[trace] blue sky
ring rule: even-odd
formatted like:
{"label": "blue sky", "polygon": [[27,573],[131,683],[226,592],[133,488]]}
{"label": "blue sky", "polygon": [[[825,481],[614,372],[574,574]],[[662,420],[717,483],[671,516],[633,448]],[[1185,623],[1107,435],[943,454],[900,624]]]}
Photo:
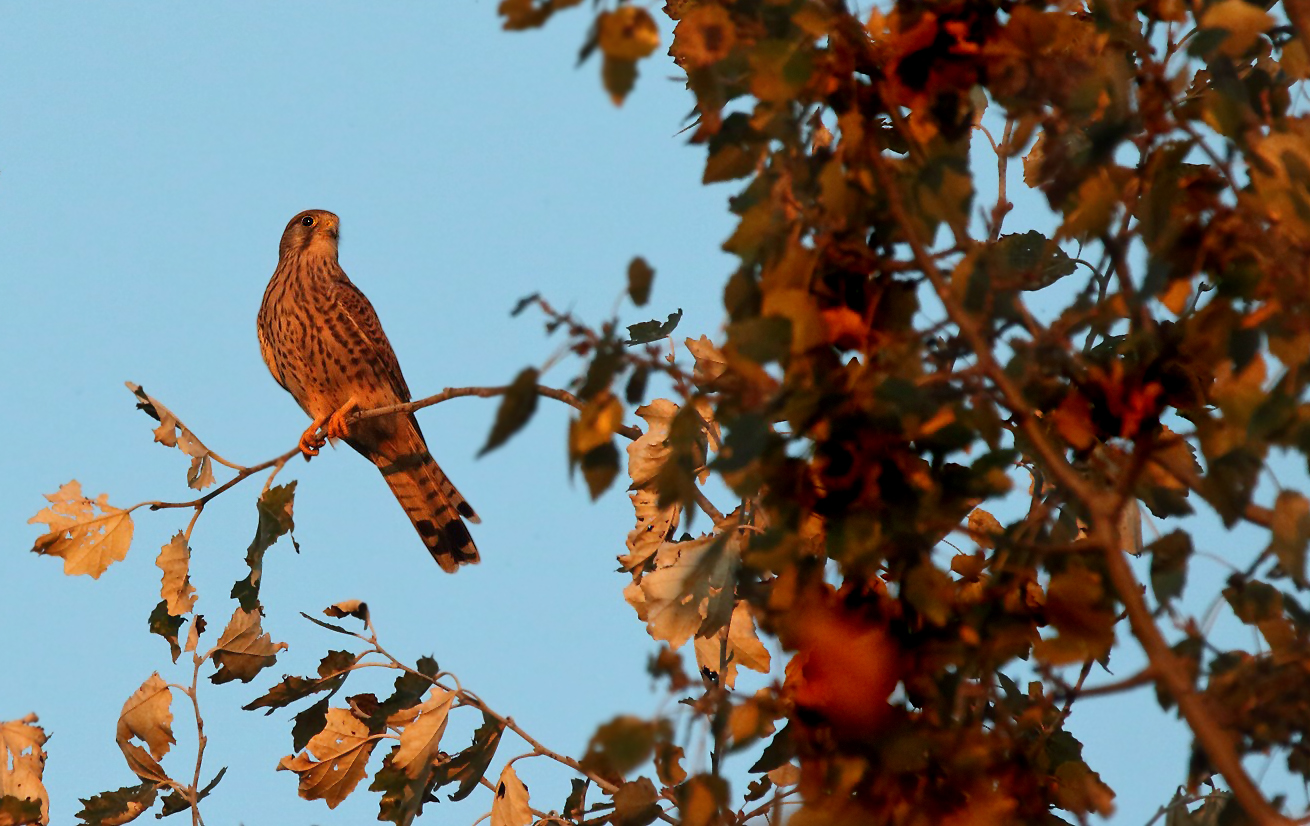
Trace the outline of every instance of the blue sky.
{"label": "blue sky", "polygon": [[[258,351],[253,322],[287,219],[304,208],[330,208],[343,219],[342,264],[377,308],[416,396],[454,386],[499,384],[555,352],[535,317],[509,318],[518,297],[536,291],[595,321],[615,308],[630,257],[643,254],[658,272],[649,309],[622,308],[624,324],[685,309],[678,337],[720,330],[720,287],[732,263],[718,248],[733,226],[724,202],[732,189],[699,185],[703,153],[677,134],[692,103],[667,62],[648,61],[634,95],[618,110],[600,88],[597,64],[574,67],[588,12],[564,13],[543,32],[504,33],[491,2],[411,2],[359,7],[297,3],[167,7],[157,4],[3,4],[0,11],[0,374],[7,445],[0,475],[0,599],[6,621],[0,721],[36,711],[52,737],[46,773],[54,822],[71,822],[80,798],[135,782],[112,739],[120,705],[154,669],[171,681],[189,681],[189,669],[169,667],[165,643],[145,632],[145,619],[160,596],[154,557],[188,514],[138,512],[132,553],[98,580],[65,577],[58,562],[26,553],[38,531],[24,522],[72,477],[116,505],[189,498],[182,455],[151,443],[151,425],[122,383],[133,380],[169,406],[216,452],[250,465],[288,449],[305,426],[304,415],[268,375]],[[204,810],[209,823],[357,823],[375,818],[377,797],[362,788],[337,810],[297,799],[294,775],[272,770],[291,747],[286,713],[266,718],[238,710],[282,673],[309,674],[323,652],[343,642],[297,616],[344,599],[368,600],[385,645],[404,660],[430,653],[495,708],[559,751],[580,755],[593,728],[618,712],[650,714],[664,703],[643,669],[655,646],[620,595],[626,577],[612,571],[633,515],[620,486],[592,505],[580,480],[568,482],[565,454],[566,409],[545,400],[533,424],[503,449],[477,460],[496,402],[466,398],[419,414],[435,455],[484,519],[475,534],[484,562],[451,578],[438,572],[374,469],[347,449],[288,466],[278,481],[297,478],[297,557],[286,542],[272,549],[265,567],[266,630],[291,646],[255,685],[200,686],[210,744],[206,772],[231,767]],[[1089,700],[1080,726],[1090,762],[1120,794],[1118,823],[1144,823],[1183,777],[1185,732],[1141,691],[1133,708]],[[233,608],[227,597],[255,528],[254,484],[216,499],[192,534],[193,576],[214,638]],[[569,774],[536,759],[517,763],[539,809],[561,808]],[[164,765],[189,777],[192,750],[184,704],[174,701],[179,744]],[[485,792],[459,804],[444,803],[428,819],[471,823],[490,806]],[[389,690],[392,673],[353,677],[349,693]],[[560,384],[570,376],[566,364],[544,378]],[[527,750],[507,739],[502,758]]]}

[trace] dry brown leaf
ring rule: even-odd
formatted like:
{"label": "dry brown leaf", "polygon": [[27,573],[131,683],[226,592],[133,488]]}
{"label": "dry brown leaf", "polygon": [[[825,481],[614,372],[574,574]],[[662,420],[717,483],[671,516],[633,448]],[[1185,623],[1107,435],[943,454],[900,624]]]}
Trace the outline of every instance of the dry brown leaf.
{"label": "dry brown leaf", "polygon": [[329,708],[325,727],[309,741],[305,753],[283,757],[278,766],[278,770],[291,770],[299,775],[299,795],[308,800],[323,799],[330,808],[335,808],[351,793],[366,773],[369,756],[381,735],[370,735],[365,725],[344,708]]}
{"label": "dry brown leaf", "polygon": [[696,637],[694,644],[698,667],[719,673],[723,650],[723,635],[727,633],[727,666],[720,675],[721,683],[730,689],[734,687],[738,666],[763,674],[769,671],[771,664],[770,654],[758,637],[753,618],[745,602],[737,602],[734,606],[730,622],[727,627],[708,637]]}
{"label": "dry brown leaf", "polygon": [[211,451],[168,408],[145,392],[142,387],[131,382],[125,382],[126,386],[139,398],[138,407],[159,421],[160,425],[153,430],[155,441],[168,447],[175,447],[193,459],[188,472],[188,486],[199,491],[215,483],[212,468]]}
{"label": "dry brown leaf", "polygon": [[636,526],[628,534],[626,542],[628,553],[619,557],[620,562],[626,570],[638,569],[672,535],[680,520],[680,507],[675,503],[660,508],[658,492],[651,485],[671,452],[667,444],[671,421],[679,406],[666,399],[658,399],[637,409],[636,414],[647,422],[646,431],[640,438],[628,444],[628,471],[632,482],[630,495],[636,516]]}
{"label": "dry brown leaf", "polygon": [[162,759],[176,741],[171,730],[171,692],[164,680],[155,672],[133,694],[125,703],[117,723],[117,739],[121,746],[134,738],[144,741],[155,760]]}
{"label": "dry brown leaf", "polygon": [[410,780],[416,779],[426,770],[436,754],[447,725],[449,715],[456,694],[434,686],[431,690],[429,697],[419,708],[419,718],[404,727],[400,734],[400,745],[390,758],[390,763],[403,771]]}
{"label": "dry brown leaf", "polygon": [[178,532],[162,549],[155,562],[162,572],[161,596],[166,603],[168,612],[172,616],[180,616],[193,610],[197,595],[189,580],[189,569],[190,551],[184,533]]}
{"label": "dry brown leaf", "polygon": [[527,788],[518,777],[511,764],[507,764],[502,771],[496,787],[496,793],[492,805],[490,821],[492,826],[527,826],[532,823],[533,817],[529,804],[529,797]]}
{"label": "dry brown leaf", "polygon": [[261,616],[259,610],[248,612],[238,607],[219,639],[212,655],[220,670],[211,677],[212,682],[221,683],[236,679],[248,682],[261,670],[275,662],[277,652],[287,647],[286,643],[274,643],[269,635],[264,633],[260,624]]}
{"label": "dry brown leaf", "polygon": [[720,349],[715,346],[707,336],[703,335],[698,339],[686,338],[684,344],[695,359],[693,379],[696,384],[703,387],[713,384],[727,369],[726,358]]}
{"label": "dry brown leaf", "polygon": [[46,757],[43,746],[48,738],[43,729],[37,724],[39,718],[34,714],[30,714],[16,721],[0,722],[0,797],[9,796],[28,801],[39,801],[41,806],[41,824],[48,824],[48,794],[43,784],[43,770]]}
{"label": "dry brown leaf", "polygon": [[342,618],[350,615],[368,623],[368,605],[360,600],[347,600],[331,605],[322,612],[329,617]]}
{"label": "dry brown leaf", "polygon": [[65,575],[87,574],[97,579],[112,563],[124,559],[132,539],[133,525],[128,512],[108,505],[107,494],[101,494],[95,501],[83,496],[78,481],[72,480],[55,493],[44,496],[52,505],[28,520],[28,524],[45,523],[50,530],[36,541],[32,552],[63,558]]}
{"label": "dry brown leaf", "polygon": [[723,598],[725,586],[731,588],[731,577],[740,555],[735,536],[726,538],[710,535],[677,543],[667,542],[660,545],[656,555],[656,568],[625,588],[624,597],[648,626],[648,632],[654,639],[667,641],[676,650],[700,628],[710,611],[711,598]]}

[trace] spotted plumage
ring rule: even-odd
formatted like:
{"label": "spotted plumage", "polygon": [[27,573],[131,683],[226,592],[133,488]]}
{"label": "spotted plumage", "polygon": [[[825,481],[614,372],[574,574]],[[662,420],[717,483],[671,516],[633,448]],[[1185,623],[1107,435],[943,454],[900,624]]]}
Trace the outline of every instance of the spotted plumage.
{"label": "spotted plumage", "polygon": [[412,398],[399,364],[373,307],[338,264],[339,219],[334,213],[310,209],[292,218],[281,238],[279,262],[265,292],[257,319],[261,353],[273,376],[313,420],[299,443],[307,459],[326,442],[318,430],[325,427],[328,437],[340,438],[377,466],[437,563],[447,572],[479,561],[479,555],[463,519],[476,523],[479,518],[432,458],[415,417],[411,414],[372,417],[347,424],[350,413],[407,402]]}

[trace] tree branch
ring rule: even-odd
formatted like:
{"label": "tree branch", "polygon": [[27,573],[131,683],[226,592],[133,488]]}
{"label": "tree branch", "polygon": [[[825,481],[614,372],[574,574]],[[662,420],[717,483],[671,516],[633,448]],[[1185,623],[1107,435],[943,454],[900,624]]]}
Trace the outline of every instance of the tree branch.
{"label": "tree branch", "polygon": [[[360,420],[382,416],[411,413],[418,410],[456,398],[467,397],[490,398],[503,395],[511,388],[507,385],[503,386],[448,388],[436,394],[406,403],[359,411],[348,418],[348,424]],[[538,384],[536,390],[538,395],[560,401],[582,411],[587,403],[567,391]],[[615,430],[620,435],[635,442],[643,433],[635,426],[623,425]]]}
{"label": "tree branch", "polygon": [[952,294],[946,278],[928,253],[907,213],[885,159],[876,150],[872,156],[872,165],[893,216],[902,229],[915,260],[930,281],[942,305],[974,353],[981,367],[1000,393],[1001,399],[1058,485],[1087,507],[1092,524],[1091,539],[1102,548],[1110,581],[1126,609],[1133,632],[1146,653],[1157,681],[1171,694],[1207,756],[1227,782],[1239,804],[1256,823],[1269,826],[1292,823],[1274,809],[1244,769],[1234,741],[1206,706],[1204,697],[1196,691],[1187,672],[1169,646],[1147,607],[1137,580],[1118,541],[1117,516],[1113,493],[1096,489],[1086,481],[1048,439],[1022,393],[995,358],[990,345],[973,320]]}

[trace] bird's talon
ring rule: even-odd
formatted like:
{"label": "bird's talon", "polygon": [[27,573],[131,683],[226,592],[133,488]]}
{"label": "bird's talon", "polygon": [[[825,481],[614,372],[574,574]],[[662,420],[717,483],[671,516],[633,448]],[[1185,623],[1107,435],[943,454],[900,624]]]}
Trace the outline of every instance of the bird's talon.
{"label": "bird's talon", "polygon": [[330,416],[326,424],[326,431],[329,438],[336,439],[346,439],[350,433],[349,417],[353,416],[358,410],[358,404],[353,398]]}

